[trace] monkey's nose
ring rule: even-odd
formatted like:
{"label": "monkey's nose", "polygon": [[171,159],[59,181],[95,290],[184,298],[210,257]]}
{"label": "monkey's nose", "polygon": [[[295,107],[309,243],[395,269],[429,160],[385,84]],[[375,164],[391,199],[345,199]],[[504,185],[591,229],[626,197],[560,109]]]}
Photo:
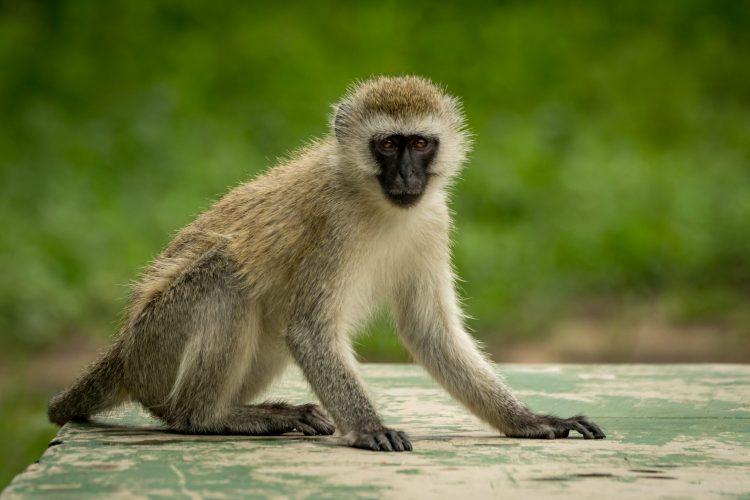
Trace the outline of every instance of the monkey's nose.
{"label": "monkey's nose", "polygon": [[421,194],[423,190],[423,184],[421,180],[410,168],[406,170],[400,170],[395,179],[391,189],[398,191],[399,192],[393,194],[413,194],[411,195]]}

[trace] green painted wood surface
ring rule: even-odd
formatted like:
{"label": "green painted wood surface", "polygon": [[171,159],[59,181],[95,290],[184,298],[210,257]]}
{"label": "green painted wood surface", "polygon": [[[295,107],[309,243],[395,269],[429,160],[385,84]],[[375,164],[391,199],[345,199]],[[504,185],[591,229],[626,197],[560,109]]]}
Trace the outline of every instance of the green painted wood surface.
{"label": "green painted wood surface", "polygon": [[[291,435],[279,437],[187,436],[165,432],[133,404],[87,424],[65,425],[42,457],[11,483],[3,493],[3,499],[49,496],[56,498],[119,497],[230,498],[244,497],[369,498],[419,498],[423,497],[470,498],[564,494],[583,498],[642,497],[698,497],[743,496],[750,499],[750,365],[542,365],[498,367],[515,390],[534,410],[569,415],[582,411],[601,425],[609,437],[605,440],[585,441],[577,437],[554,441],[507,439],[487,428],[446,395],[419,367],[410,365],[364,365],[361,370],[387,423],[411,434],[415,452],[387,454],[356,450],[342,446],[340,438]],[[292,369],[266,396],[300,403],[314,400],[298,372]]]}

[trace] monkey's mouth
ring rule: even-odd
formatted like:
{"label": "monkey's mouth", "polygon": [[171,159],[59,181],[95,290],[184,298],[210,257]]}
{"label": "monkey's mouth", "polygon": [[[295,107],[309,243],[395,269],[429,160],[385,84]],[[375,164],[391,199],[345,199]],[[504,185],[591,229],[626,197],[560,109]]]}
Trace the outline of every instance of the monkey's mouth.
{"label": "monkey's mouth", "polygon": [[423,196],[426,190],[429,176],[425,174],[419,175],[396,175],[390,171],[379,174],[378,179],[383,193],[388,200],[395,205],[401,208],[408,208],[416,205]]}
{"label": "monkey's mouth", "polygon": [[398,193],[390,192],[386,191],[385,193],[389,200],[399,207],[407,208],[413,206],[419,201],[422,196],[423,192],[415,193],[410,193],[402,192]]}

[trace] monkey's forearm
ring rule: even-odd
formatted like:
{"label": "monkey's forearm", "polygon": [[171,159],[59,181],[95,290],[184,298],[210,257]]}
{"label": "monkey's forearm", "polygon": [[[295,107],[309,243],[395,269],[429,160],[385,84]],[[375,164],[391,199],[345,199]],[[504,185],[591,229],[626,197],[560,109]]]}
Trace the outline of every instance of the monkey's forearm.
{"label": "monkey's forearm", "polygon": [[502,432],[508,434],[520,427],[532,416],[531,412],[517,399],[473,344],[473,340],[461,329],[453,331],[443,331],[439,327],[424,331],[426,336],[404,334],[404,343],[415,358],[451,395],[462,403],[476,415]]}
{"label": "monkey's forearm", "polygon": [[417,361],[453,396],[479,417],[504,433],[511,433],[533,414],[516,398],[480,352],[474,341],[465,331],[461,323],[461,314],[452,291],[452,285],[429,286],[403,291],[398,297],[398,302],[395,307],[401,337],[405,345]]}
{"label": "monkey's forearm", "polygon": [[353,357],[348,346],[338,344],[333,333],[326,331],[323,325],[299,325],[289,329],[287,336],[287,344],[293,357],[302,370],[317,396],[333,418],[343,435],[351,431],[373,431],[383,428],[381,420],[369,399],[357,374],[353,367]]}
{"label": "monkey's forearm", "polygon": [[396,308],[401,335],[412,354],[428,371],[439,382],[456,398],[478,416],[508,436],[512,437],[545,438],[549,439],[567,437],[571,430],[581,433],[587,439],[606,437],[598,426],[581,415],[569,418],[534,414],[518,400],[495,372],[476,346],[475,342],[464,330],[461,320],[461,313],[454,295],[450,275],[447,271],[433,283],[421,281],[418,288],[410,287],[397,296]]}

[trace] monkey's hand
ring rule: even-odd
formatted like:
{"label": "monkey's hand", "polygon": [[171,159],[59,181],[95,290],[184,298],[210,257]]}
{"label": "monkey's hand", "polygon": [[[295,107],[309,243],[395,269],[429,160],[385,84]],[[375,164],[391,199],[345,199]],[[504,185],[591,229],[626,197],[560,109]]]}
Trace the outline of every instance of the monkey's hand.
{"label": "monkey's hand", "polygon": [[579,415],[569,418],[561,418],[550,415],[538,415],[531,413],[526,420],[520,423],[512,430],[504,433],[509,437],[547,439],[567,438],[571,430],[579,432],[585,439],[602,439],[606,437],[600,427],[586,418],[585,416]]}
{"label": "monkey's hand", "polygon": [[391,452],[412,451],[412,445],[406,433],[383,427],[383,428],[373,431],[351,431],[345,437],[346,442],[352,447],[377,451],[387,451]]}

